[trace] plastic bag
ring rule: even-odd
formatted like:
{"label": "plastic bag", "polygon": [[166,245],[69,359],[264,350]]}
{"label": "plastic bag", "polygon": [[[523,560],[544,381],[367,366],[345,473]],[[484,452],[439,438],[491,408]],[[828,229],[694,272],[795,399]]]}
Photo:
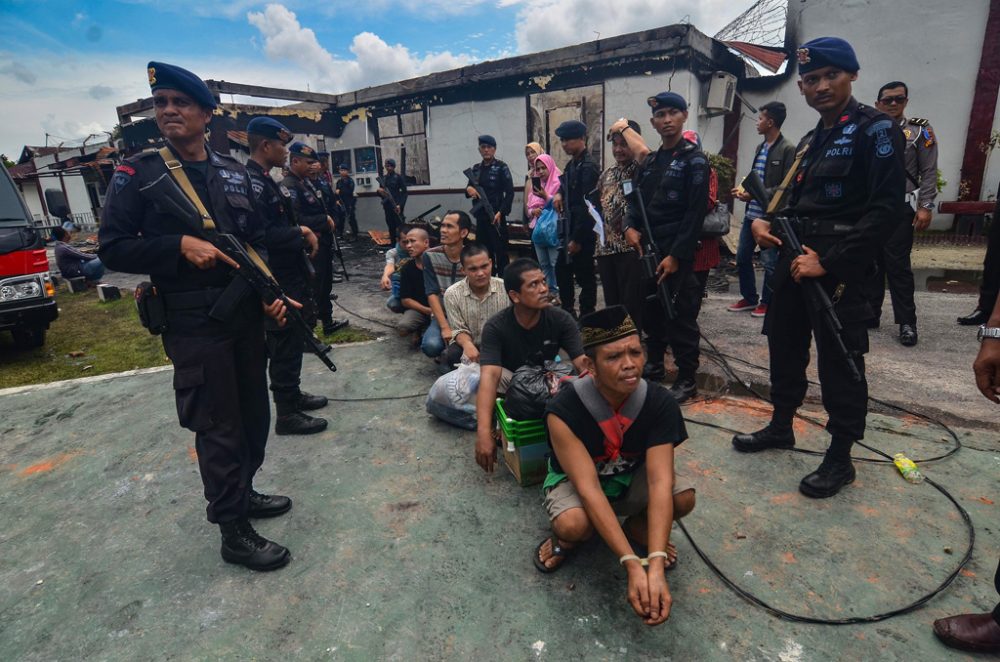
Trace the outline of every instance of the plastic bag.
{"label": "plastic bag", "polygon": [[572,372],[572,364],[552,361],[546,361],[543,367],[528,365],[521,367],[514,373],[504,399],[504,409],[511,418],[522,421],[542,418],[548,401],[558,390],[562,380],[570,376]]}
{"label": "plastic bag", "polygon": [[547,248],[559,247],[560,243],[558,231],[558,223],[559,217],[553,206],[551,197],[546,203],[536,221],[534,229],[531,235],[532,242],[540,247]]}
{"label": "plastic bag", "polygon": [[429,391],[425,405],[427,412],[441,420],[457,427],[472,430],[476,430],[476,407],[475,403],[480,377],[480,367],[478,363],[463,363],[454,370],[438,378]]}

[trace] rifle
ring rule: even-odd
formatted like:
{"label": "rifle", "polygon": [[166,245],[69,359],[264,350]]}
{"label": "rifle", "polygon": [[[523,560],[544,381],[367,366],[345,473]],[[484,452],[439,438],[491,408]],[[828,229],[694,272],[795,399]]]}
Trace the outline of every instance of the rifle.
{"label": "rifle", "polygon": [[[663,259],[656,244],[652,238],[652,234],[640,186],[634,186],[631,181],[622,182],[623,192],[627,198],[634,193],[643,222],[643,232],[644,244],[640,262],[645,278],[658,279],[657,269]],[[675,303],[675,295],[671,294],[667,282],[670,278],[666,278],[656,283],[656,293],[647,297],[647,300],[658,299],[664,311],[667,320],[675,320],[678,316]]]}
{"label": "rifle", "polygon": [[304,338],[307,349],[318,357],[331,372],[338,370],[328,355],[333,349],[316,337],[299,312],[291,303],[259,255],[246,249],[242,242],[234,235],[213,231],[206,232],[201,214],[180,188],[170,173],[166,172],[152,182],[142,187],[140,191],[147,199],[153,202],[164,212],[180,219],[193,230],[193,234],[208,241],[238,264],[240,269],[234,270],[234,280],[224,291],[209,313],[214,320],[225,321],[234,310],[248,289],[252,290],[268,305],[280,299],[286,307],[286,322],[299,329]]}
{"label": "rifle", "polygon": [[[845,342],[843,327],[835,311],[835,305],[827,292],[816,278],[803,278],[801,284],[807,300],[814,310],[818,312],[823,323],[834,340],[838,352],[846,363],[850,376],[854,382],[861,382],[863,378],[855,360],[861,355],[856,351],[849,350]],[[782,246],[793,258],[806,254],[792,224],[795,219],[784,216],[776,216],[772,219],[782,240]],[[751,171],[742,182],[744,189],[766,209],[770,202],[763,185],[756,173]]]}
{"label": "rifle", "polygon": [[334,231],[332,241],[332,249],[334,254],[338,259],[340,263],[340,270],[334,270],[334,273],[343,276],[345,280],[349,282],[350,278],[346,268],[342,250],[336,233]]}
{"label": "rifle", "polygon": [[[397,221],[401,226],[405,222],[401,213],[396,211],[398,205],[396,202],[394,197],[388,187],[385,186],[383,176],[380,175],[375,178],[379,186],[385,193],[384,199],[388,201],[393,212],[397,216]],[[395,237],[390,237],[390,241],[394,241]]]}
{"label": "rifle", "polygon": [[439,204],[431,208],[412,218],[408,223],[428,223],[424,219],[424,217],[440,208],[442,206]]}
{"label": "rifle", "polygon": [[462,172],[468,178],[468,186],[472,187],[477,193],[478,197],[470,212],[474,219],[478,211],[482,210],[486,215],[490,224],[500,239],[502,238],[498,225],[494,223],[496,213],[489,200],[484,189],[473,178],[474,172],[472,168],[468,168]]}
{"label": "rifle", "polygon": [[563,199],[562,210],[558,215],[558,226],[560,237],[560,241],[566,264],[571,265],[573,257],[568,250],[571,239],[571,217],[568,213],[568,193],[566,190],[565,173],[559,177],[560,185],[559,194]]}

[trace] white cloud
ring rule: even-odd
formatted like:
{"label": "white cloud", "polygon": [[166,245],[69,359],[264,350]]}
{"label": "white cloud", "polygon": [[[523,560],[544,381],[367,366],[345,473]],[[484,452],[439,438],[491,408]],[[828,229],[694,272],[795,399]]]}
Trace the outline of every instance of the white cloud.
{"label": "white cloud", "polygon": [[401,44],[390,45],[372,32],[362,32],[354,37],[349,48],[355,59],[337,59],[319,43],[313,30],[302,26],[294,13],[282,5],[270,4],[261,12],[252,12],[247,15],[248,22],[259,30],[264,41],[263,51],[271,60],[293,62],[313,79],[315,89],[334,92],[343,92],[463,66],[475,60],[468,54],[455,55],[447,51],[417,55]]}

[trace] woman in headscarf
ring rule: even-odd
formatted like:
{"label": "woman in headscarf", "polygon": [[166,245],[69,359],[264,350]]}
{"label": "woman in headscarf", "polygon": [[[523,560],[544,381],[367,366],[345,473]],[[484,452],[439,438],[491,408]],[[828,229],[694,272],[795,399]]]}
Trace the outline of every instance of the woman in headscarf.
{"label": "woman in headscarf", "polygon": [[[529,224],[529,228],[534,229],[536,222],[546,205],[559,192],[561,171],[556,165],[552,157],[546,154],[541,154],[533,161],[533,177],[529,179],[529,192],[526,198],[527,217]],[[534,247],[538,261],[545,275],[550,294],[555,302],[559,302],[559,291],[556,279],[555,269],[558,262],[559,247],[540,246],[536,243]],[[540,186],[536,188],[532,182],[532,178],[539,182]]]}
{"label": "woman in headscarf", "polygon": [[523,194],[523,206],[524,222],[528,223],[529,221],[527,204],[531,193],[531,177],[534,176],[534,162],[537,157],[545,152],[538,142],[531,142],[526,145],[524,151],[527,163],[527,173],[525,179]]}

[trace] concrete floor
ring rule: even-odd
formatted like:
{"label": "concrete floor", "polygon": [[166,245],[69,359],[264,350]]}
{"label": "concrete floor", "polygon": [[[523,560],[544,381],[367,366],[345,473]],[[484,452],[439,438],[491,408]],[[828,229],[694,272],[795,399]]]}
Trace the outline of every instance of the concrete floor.
{"label": "concrete floor", "polygon": [[[177,427],[168,371],[6,393],[0,415],[0,491],[6,498],[0,545],[0,648],[4,660],[270,659],[419,660],[431,659],[916,660],[963,659],[936,642],[929,627],[934,619],[952,613],[989,610],[997,600],[991,581],[1000,549],[997,534],[998,411],[971,387],[972,331],[954,326],[953,317],[972,309],[970,295],[920,295],[921,344],[913,349],[899,347],[890,328],[874,332],[870,357],[871,394],[947,418],[966,447],[953,457],[921,468],[952,493],[977,526],[974,558],[947,590],[917,612],[879,623],[836,627],[782,621],[738,598],[702,563],[681,531],[673,533],[682,560],[669,579],[675,603],[670,621],[651,630],[624,604],[625,576],[601,542],[588,546],[555,575],[539,575],[529,557],[547,530],[538,487],[519,488],[504,470],[486,477],[472,459],[473,434],[440,424],[424,413],[421,396],[435,378],[432,364],[390,333],[377,342],[334,350],[340,371],[331,375],[314,359],[305,359],[304,388],[353,402],[335,402],[325,410],[332,426],[321,436],[273,438],[256,486],[292,495],[296,505],[288,516],[260,523],[260,531],[292,548],[294,561],[276,573],[255,574],[220,561],[217,529],[206,524],[191,434]],[[679,451],[678,466],[698,489],[698,506],[686,523],[695,541],[732,580],[776,607],[812,617],[845,618],[892,610],[931,590],[957,567],[968,540],[956,507],[928,484],[909,485],[889,466],[858,463],[858,481],[835,499],[817,502],[799,496],[796,484],[819,460],[793,451],[744,456],[731,451],[729,433],[696,424],[697,420],[746,431],[764,424],[768,409],[757,400],[726,396],[687,405],[690,439]],[[940,454],[951,446],[942,430],[911,416],[880,410],[870,416],[868,442],[890,453],[902,451],[917,459]],[[723,311],[733,296],[712,293],[703,313],[703,330],[723,351],[760,363],[768,358],[756,319]],[[352,283],[336,286],[344,306],[367,317],[392,322],[374,278],[382,263],[368,250],[352,249]],[[800,448],[822,449],[825,433],[802,421],[797,428]]]}

